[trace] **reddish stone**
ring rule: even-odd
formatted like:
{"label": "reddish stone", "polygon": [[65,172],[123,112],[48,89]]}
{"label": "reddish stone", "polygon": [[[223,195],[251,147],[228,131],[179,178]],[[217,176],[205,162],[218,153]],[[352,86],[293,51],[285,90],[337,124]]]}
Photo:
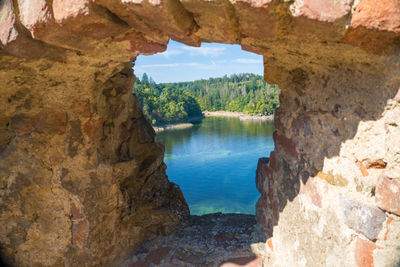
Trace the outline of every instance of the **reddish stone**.
{"label": "reddish stone", "polygon": [[371,29],[367,29],[363,27],[356,28],[351,28],[346,32],[344,37],[342,38],[341,42],[358,46],[368,52],[373,53],[378,55],[382,55],[390,51],[397,46],[397,34],[393,32],[381,31],[376,31]]}
{"label": "reddish stone", "polygon": [[72,201],[70,205],[71,205],[71,210],[72,218],[73,220],[77,220],[83,218],[83,215],[80,208],[76,207],[78,206]]}
{"label": "reddish stone", "polygon": [[102,123],[101,119],[89,119],[83,126],[83,130],[86,135],[91,139],[95,139],[96,136],[100,133],[101,129]]}
{"label": "reddish stone", "polygon": [[373,267],[374,265],[373,250],[381,248],[375,245],[375,243],[371,241],[362,239],[358,237],[357,238],[356,242],[355,255],[355,260],[358,267]]}
{"label": "reddish stone", "polygon": [[246,257],[241,257],[229,259],[218,266],[223,267],[237,267],[241,266],[254,267],[261,267],[263,266],[263,262],[262,258],[254,256],[250,256]]}
{"label": "reddish stone", "polygon": [[351,18],[351,27],[354,28],[362,26],[369,29],[373,29],[377,30],[384,31],[400,32],[400,1],[396,0],[361,0],[355,8]]}
{"label": "reddish stone", "polygon": [[24,114],[17,115],[12,118],[11,123],[12,129],[21,135],[29,133],[35,130],[40,133],[53,134],[62,134],[66,132],[67,122],[67,115],[65,112],[61,112],[50,109],[46,109],[30,117]]}
{"label": "reddish stone", "polygon": [[376,202],[377,206],[382,209],[393,213],[400,216],[400,180],[390,179],[385,177],[381,177],[378,182],[375,192]]}
{"label": "reddish stone", "polygon": [[269,164],[269,165],[273,171],[276,171],[277,170],[276,165],[276,160],[275,151],[273,151],[270,153]]}
{"label": "reddish stone", "polygon": [[45,109],[38,113],[35,117],[35,128],[38,132],[42,133],[51,134],[63,134],[66,132],[67,122],[67,114],[66,112],[62,112],[51,109]]}
{"label": "reddish stone", "polygon": [[273,138],[277,149],[281,149],[288,155],[294,158],[296,158],[298,157],[298,153],[296,149],[296,145],[293,140],[290,139],[284,136],[279,134],[275,131],[273,135]]}
{"label": "reddish stone", "polygon": [[16,39],[19,35],[15,26],[16,20],[14,12],[13,4],[12,0],[4,0],[1,6],[0,26],[0,42],[5,46]]}
{"label": "reddish stone", "polygon": [[295,0],[294,5],[294,16],[304,16],[310,19],[322,21],[332,22],[347,15],[350,12],[353,1],[351,0],[338,1],[336,0],[323,0],[325,1],[317,0]]}
{"label": "reddish stone", "polygon": [[[88,0],[75,0],[67,1],[57,0],[51,1],[38,0],[33,2],[31,1],[20,0],[23,4],[20,10],[20,16],[24,18],[25,25],[35,39],[54,45],[61,47],[82,50],[89,50],[94,48],[92,41],[118,35],[128,30],[128,26],[115,20],[115,17],[102,7],[93,4]],[[33,9],[36,14],[31,14]],[[51,2],[51,7],[48,6]]]}
{"label": "reddish stone", "polygon": [[165,247],[161,246],[153,250],[147,255],[145,259],[146,261],[147,262],[158,265],[162,262],[161,261],[165,259],[168,255],[171,250],[171,248],[169,247]]}
{"label": "reddish stone", "polygon": [[34,34],[37,28],[43,27],[44,24],[49,22],[52,18],[51,10],[47,4],[47,0],[34,0],[36,1],[28,0],[18,0],[18,6],[20,14],[20,19],[22,24],[32,33],[33,37],[35,36]]}
{"label": "reddish stone", "polygon": [[155,53],[162,52],[166,50],[167,46],[166,44],[160,43],[155,42],[147,40],[143,37],[143,34],[136,32],[130,32],[121,37],[115,39],[115,40],[120,42],[125,41],[129,41],[130,43],[130,51],[135,52],[139,52],[144,55],[151,55]]}
{"label": "reddish stone", "polygon": [[73,224],[72,229],[72,244],[80,247],[84,247],[86,246],[87,236],[88,238],[89,225],[87,220],[83,220],[81,221]]}
{"label": "reddish stone", "polygon": [[311,199],[312,203],[316,206],[320,208],[322,208],[322,197],[316,184],[315,178],[309,178],[306,183],[300,187],[300,194],[304,194],[309,196]]}
{"label": "reddish stone", "polygon": [[387,239],[389,232],[389,226],[393,220],[393,218],[389,217],[388,218],[386,222],[386,231],[384,236],[384,240],[388,240]]}
{"label": "reddish stone", "polygon": [[267,244],[271,251],[273,251],[274,250],[272,241],[272,237],[271,237],[267,239]]}
{"label": "reddish stone", "polygon": [[368,176],[369,174],[367,171],[367,170],[362,162],[361,164],[360,162],[360,170],[363,176]]}
{"label": "reddish stone", "polygon": [[[59,48],[52,47],[41,42],[34,40],[27,34],[25,34],[25,29],[18,23],[16,14],[15,14],[12,0],[0,1],[0,43],[0,47],[2,43],[2,49],[10,54],[18,57],[39,58],[50,56],[53,58],[57,58],[61,61],[64,57],[64,50]],[[17,2],[23,2],[27,4],[19,7],[19,16],[23,21],[31,22],[32,18],[39,17],[38,13],[34,14],[31,14],[30,8],[24,10],[28,10],[28,14],[21,14],[21,7],[32,5],[33,9],[37,12],[37,8],[43,1],[38,0],[36,1],[24,1],[20,0]]]}
{"label": "reddish stone", "polygon": [[387,163],[380,159],[379,160],[372,162],[367,162],[366,167],[367,169],[371,168],[378,169],[382,169],[386,168]]}

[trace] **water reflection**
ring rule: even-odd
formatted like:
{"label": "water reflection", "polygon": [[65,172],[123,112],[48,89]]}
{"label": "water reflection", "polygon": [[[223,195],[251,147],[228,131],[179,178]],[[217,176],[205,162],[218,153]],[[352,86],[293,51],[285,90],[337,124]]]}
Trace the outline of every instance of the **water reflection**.
{"label": "water reflection", "polygon": [[165,144],[165,161],[168,167],[167,172],[171,181],[180,185],[193,214],[201,214],[213,212],[238,213],[255,213],[254,205],[259,195],[255,186],[255,174],[258,158],[268,156],[273,147],[272,135],[274,128],[272,123],[252,121],[241,121],[237,118],[206,118],[201,123],[190,128],[178,130],[168,130],[157,134],[157,140]]}

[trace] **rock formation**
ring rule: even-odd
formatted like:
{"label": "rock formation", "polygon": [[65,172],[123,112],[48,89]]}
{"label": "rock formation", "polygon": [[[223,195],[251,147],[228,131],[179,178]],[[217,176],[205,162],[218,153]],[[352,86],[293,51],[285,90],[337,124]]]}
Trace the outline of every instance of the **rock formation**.
{"label": "rock formation", "polygon": [[269,236],[265,264],[280,266],[393,266],[400,263],[400,3],[396,0],[214,0],[210,1],[180,0],[72,0],[1,0],[0,5],[0,222],[0,249],[3,259],[12,265],[67,266],[119,265],[142,242],[175,229],[188,216],[188,208],[178,187],[167,180],[162,146],[154,141],[154,132],[143,116],[131,91],[134,81],[132,65],[136,56],[164,51],[170,38],[196,47],[203,42],[238,43],[243,49],[264,55],[265,81],[278,84],[282,89],[281,106],[276,115],[275,150],[268,159],[260,159],[256,183],[261,195],[257,208],[258,222]]}

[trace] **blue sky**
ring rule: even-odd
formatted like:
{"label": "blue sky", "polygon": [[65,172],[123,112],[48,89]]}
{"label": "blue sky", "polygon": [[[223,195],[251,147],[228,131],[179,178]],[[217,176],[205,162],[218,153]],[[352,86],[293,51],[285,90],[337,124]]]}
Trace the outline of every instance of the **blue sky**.
{"label": "blue sky", "polygon": [[138,56],[134,69],[137,76],[141,78],[143,73],[147,73],[156,83],[168,82],[191,81],[201,79],[207,79],[211,77],[221,77],[225,75],[230,75],[236,73],[253,73],[263,75],[263,71],[262,56],[242,50],[239,45],[231,45],[211,43],[203,43],[200,48],[190,47],[180,43],[170,40],[166,51],[164,52],[149,56]]}

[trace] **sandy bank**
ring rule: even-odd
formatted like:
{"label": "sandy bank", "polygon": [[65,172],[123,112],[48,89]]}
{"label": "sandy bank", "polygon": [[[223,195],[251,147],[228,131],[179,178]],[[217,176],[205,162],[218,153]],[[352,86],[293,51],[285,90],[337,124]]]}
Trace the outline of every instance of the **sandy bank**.
{"label": "sandy bank", "polygon": [[191,123],[179,123],[177,124],[171,124],[163,126],[153,126],[153,129],[156,131],[154,132],[158,132],[171,129],[183,129],[192,127],[194,125]]}
{"label": "sandy bank", "polygon": [[201,121],[204,117],[205,116],[199,116],[201,117],[196,117],[188,119],[187,122],[177,123],[164,125],[158,126],[153,126],[153,130],[154,129],[156,133],[161,131],[173,129],[182,129],[189,128],[193,126],[193,122],[197,122]]}
{"label": "sandy bank", "polygon": [[238,118],[241,120],[249,120],[268,121],[272,121],[274,120],[274,116],[272,115],[251,115],[245,114],[241,112],[218,111],[205,111],[203,113],[205,117],[227,117]]}

